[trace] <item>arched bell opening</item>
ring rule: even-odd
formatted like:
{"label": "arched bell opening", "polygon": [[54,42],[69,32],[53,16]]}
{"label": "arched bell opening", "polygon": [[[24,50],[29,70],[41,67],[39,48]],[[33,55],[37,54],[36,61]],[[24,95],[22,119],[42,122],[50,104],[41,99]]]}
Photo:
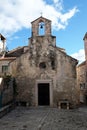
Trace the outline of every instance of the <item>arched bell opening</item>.
{"label": "arched bell opening", "polygon": [[42,20],[39,24],[39,36],[41,36],[45,35],[45,24]]}

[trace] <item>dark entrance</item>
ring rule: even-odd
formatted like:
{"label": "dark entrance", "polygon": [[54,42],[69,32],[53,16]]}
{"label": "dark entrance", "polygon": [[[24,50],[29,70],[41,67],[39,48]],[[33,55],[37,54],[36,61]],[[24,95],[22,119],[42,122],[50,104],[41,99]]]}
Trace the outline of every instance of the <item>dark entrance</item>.
{"label": "dark entrance", "polygon": [[87,106],[87,95],[85,95],[85,103]]}
{"label": "dark entrance", "polygon": [[39,83],[38,86],[38,105],[45,106],[45,105],[49,105],[50,104],[49,97],[50,96],[49,93],[49,83]]}

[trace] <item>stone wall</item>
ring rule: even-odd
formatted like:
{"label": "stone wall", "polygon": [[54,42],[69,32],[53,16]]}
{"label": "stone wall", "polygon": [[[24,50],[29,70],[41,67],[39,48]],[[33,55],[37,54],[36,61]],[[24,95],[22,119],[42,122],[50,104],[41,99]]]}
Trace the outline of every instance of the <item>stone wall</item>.
{"label": "stone wall", "polygon": [[57,63],[58,61],[57,67],[56,82],[56,87],[55,91],[57,96],[54,98],[57,100],[61,100],[65,99],[63,100],[67,99],[73,104],[77,103],[79,98],[78,95],[77,87],[76,74],[76,64],[77,64],[75,59],[73,59],[65,54],[63,53],[59,53],[58,51],[57,56]]}
{"label": "stone wall", "polygon": [[13,87],[13,81],[11,77],[9,76],[5,76],[1,79],[3,80],[0,82],[0,107],[4,106],[12,102],[13,102],[14,94],[13,90],[14,92]]}
{"label": "stone wall", "polygon": [[[36,42],[35,44],[29,45],[29,52],[26,53],[22,55],[22,56],[18,58],[10,64],[10,67],[12,71],[12,75],[16,77],[17,83],[17,89],[18,93],[17,100],[19,101],[23,101],[30,102],[31,105],[35,105],[35,93],[36,81],[39,80],[45,80],[50,79],[52,83],[51,82],[53,89],[53,105],[57,105],[57,102],[62,99],[64,100],[66,99],[75,104],[78,102],[77,86],[76,79],[76,67],[77,61],[69,56],[66,55],[66,53],[62,52],[57,48],[52,46],[49,46],[47,43],[45,47],[43,47],[45,43],[45,42],[40,45],[41,47],[38,46],[39,43]],[[31,48],[32,45],[32,50]]]}
{"label": "stone wall", "polygon": [[86,63],[84,60],[84,62],[77,66],[77,81],[78,85],[77,83],[80,97],[80,102],[85,104],[87,101],[86,102],[87,98],[86,100],[87,92],[87,80],[86,76],[87,78],[86,67]]}

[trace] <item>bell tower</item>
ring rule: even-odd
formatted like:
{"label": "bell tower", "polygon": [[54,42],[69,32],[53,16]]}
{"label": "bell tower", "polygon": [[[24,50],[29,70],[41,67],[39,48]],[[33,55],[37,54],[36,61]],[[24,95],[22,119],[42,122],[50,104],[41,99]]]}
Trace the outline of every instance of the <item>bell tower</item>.
{"label": "bell tower", "polygon": [[54,36],[52,36],[51,31],[51,20],[48,19],[41,16],[42,17],[40,17],[33,21],[31,23],[32,28],[30,29],[32,30],[31,33],[31,38],[29,38],[29,44],[33,44],[31,45],[36,44],[34,45],[39,44],[37,45],[41,44],[40,45],[45,47],[45,48],[50,45],[55,46],[56,46],[56,37]]}
{"label": "bell tower", "polygon": [[51,21],[41,16],[42,17],[40,17],[32,22],[31,21],[32,27],[32,37],[35,36],[42,36],[51,35]]}

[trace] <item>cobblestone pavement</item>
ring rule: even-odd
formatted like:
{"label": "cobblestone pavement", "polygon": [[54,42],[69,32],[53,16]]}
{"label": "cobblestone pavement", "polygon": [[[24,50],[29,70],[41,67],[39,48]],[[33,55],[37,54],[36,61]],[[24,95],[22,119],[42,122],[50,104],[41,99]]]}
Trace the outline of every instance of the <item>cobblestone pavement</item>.
{"label": "cobblestone pavement", "polygon": [[56,108],[50,108],[44,107],[34,108],[18,107],[16,109],[12,111],[2,118],[0,120],[0,130],[87,130],[87,107],[79,108],[80,109],[66,110],[59,110]]}

